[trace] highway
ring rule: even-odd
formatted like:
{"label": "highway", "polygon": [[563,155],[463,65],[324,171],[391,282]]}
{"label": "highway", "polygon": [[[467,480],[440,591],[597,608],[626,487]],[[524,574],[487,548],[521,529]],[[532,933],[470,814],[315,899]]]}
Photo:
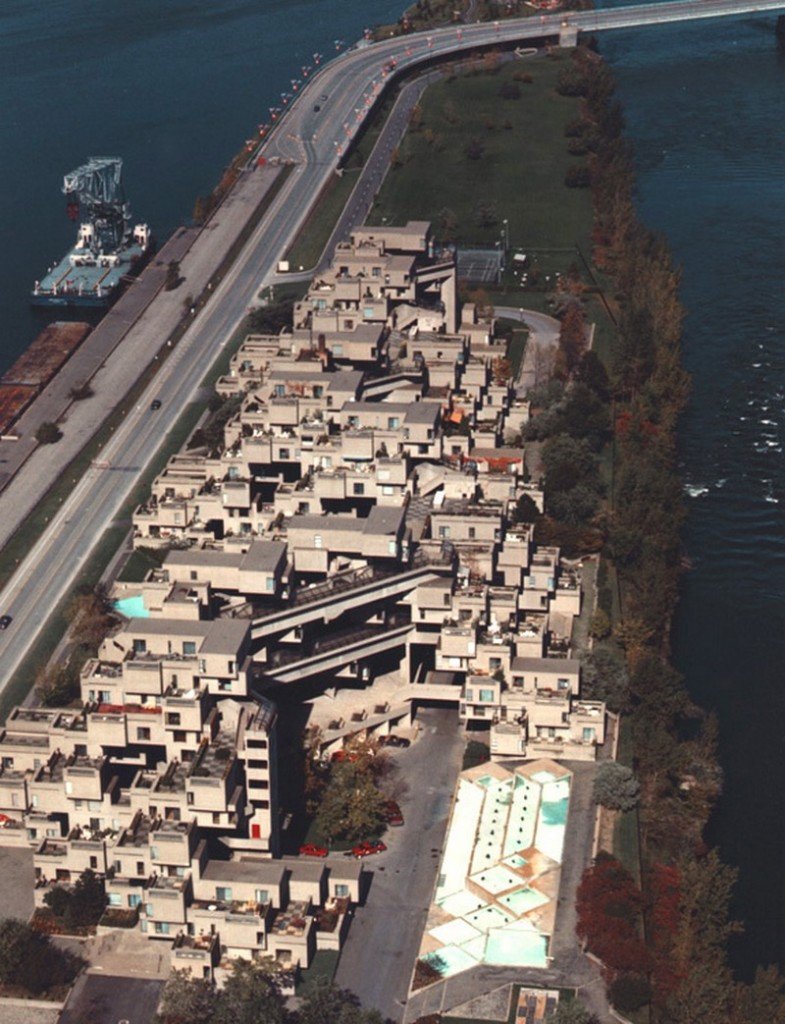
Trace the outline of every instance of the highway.
{"label": "highway", "polygon": [[[168,359],[139,403],[118,428],[101,456],[111,469],[91,469],[80,481],[0,595],[0,613],[13,615],[13,623],[0,636],[0,693],[4,688],[35,640],[50,611],[77,580],[83,565],[184,407],[197,396],[201,381],[262,287],[274,278],[277,261],[284,255],[325,183],[336,169],[351,140],[390,79],[437,56],[448,56],[470,48],[559,36],[563,16],[551,15],[445,28],[358,47],[331,61],[305,82],[288,111],[259,150],[265,157],[296,161],[297,166],[210,301]],[[564,17],[572,28],[591,31],[733,14],[785,11],[785,3],[762,0],[756,4],[727,0],[692,0],[688,2],[627,7],[601,12],[572,13]],[[163,409],[152,413],[148,407],[153,397],[162,397]],[[236,185],[241,191],[257,172],[248,171]]]}

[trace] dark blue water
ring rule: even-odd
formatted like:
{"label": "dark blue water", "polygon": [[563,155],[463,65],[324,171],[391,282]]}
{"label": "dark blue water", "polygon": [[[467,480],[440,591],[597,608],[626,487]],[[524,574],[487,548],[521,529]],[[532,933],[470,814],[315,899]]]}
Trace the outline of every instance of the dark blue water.
{"label": "dark blue water", "polygon": [[740,871],[735,910],[747,929],[733,945],[734,966],[747,977],[758,963],[785,962],[785,509],[785,246],[785,56],[777,48],[772,17],[739,18],[727,21],[607,34],[600,47],[615,69],[638,164],[640,209],[645,222],[666,236],[683,271],[682,298],[689,312],[684,333],[684,360],[694,379],[691,403],[680,430],[689,515],[684,541],[696,567],[686,576],[675,628],[676,657],[697,702],[719,714],[725,789],[708,836]]}
{"label": "dark blue water", "polygon": [[396,20],[404,0],[134,0],[128,4],[115,0],[1,0],[0,11],[0,368],[6,367],[40,329],[41,320],[28,309],[27,295],[34,281],[74,243],[74,226],[66,219],[64,198],[60,193],[63,174],[93,155],[119,155],[124,158],[126,190],[136,219],[148,221],[159,239],[164,239],[192,213],[195,196],[209,192],[227,164],[259,122],[268,120],[268,111],[316,51],[335,56],[334,40],[356,41],[366,25]]}

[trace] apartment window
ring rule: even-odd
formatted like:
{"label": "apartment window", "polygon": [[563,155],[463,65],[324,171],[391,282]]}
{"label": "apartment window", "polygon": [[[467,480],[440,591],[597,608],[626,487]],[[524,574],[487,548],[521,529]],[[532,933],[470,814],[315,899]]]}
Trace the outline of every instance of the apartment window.
{"label": "apartment window", "polygon": [[142,876],[146,874],[145,862],[139,860],[136,864],[136,875]]}
{"label": "apartment window", "polygon": [[221,825],[221,812],[214,812],[212,815],[212,823],[216,825]]}
{"label": "apartment window", "polygon": [[265,581],[265,588],[267,592],[274,592],[275,588],[275,579],[268,576]]}
{"label": "apartment window", "polygon": [[199,672],[203,674],[206,673],[206,659],[200,659],[199,662]]}
{"label": "apartment window", "polygon": [[270,903],[269,890],[265,889],[255,889],[255,898],[257,903],[263,904]]}
{"label": "apartment window", "polygon": [[49,838],[58,838],[60,834],[59,829],[55,828],[46,828],[46,836]]}
{"label": "apartment window", "polygon": [[324,391],[323,385],[315,385],[313,388],[313,394],[314,398],[322,398]]}
{"label": "apartment window", "polygon": [[377,278],[381,277],[381,268],[378,266],[374,266],[372,269],[372,277]]}
{"label": "apartment window", "polygon": [[387,420],[387,429],[393,430],[398,429],[400,425],[400,418],[396,416],[389,416]]}
{"label": "apartment window", "polygon": [[466,701],[473,701],[474,698],[472,689],[466,689],[464,696]]}
{"label": "apartment window", "polygon": [[120,907],[122,904],[122,898],[120,894],[116,893],[109,893],[107,898],[108,900],[108,905],[111,907]]}
{"label": "apartment window", "polygon": [[98,858],[95,856],[90,856],[90,870],[98,870]]}
{"label": "apartment window", "polygon": [[196,570],[190,570],[189,576],[191,581],[196,581],[198,578],[198,574]]}
{"label": "apartment window", "polygon": [[197,652],[196,643],[195,641],[183,641],[183,656],[195,656]]}
{"label": "apartment window", "polygon": [[596,735],[595,728],[591,727],[584,727],[582,731],[582,739],[584,743],[589,743],[594,742]]}
{"label": "apartment window", "polygon": [[174,712],[168,712],[166,716],[166,721],[167,725],[178,726],[181,724],[181,717],[180,713]]}
{"label": "apartment window", "polygon": [[147,645],[145,639],[133,639],[132,644],[133,654],[138,655],[143,654],[147,652]]}
{"label": "apartment window", "polygon": [[459,445],[451,445],[451,454],[454,456],[460,456],[462,453],[462,447]]}
{"label": "apartment window", "polygon": [[151,845],[150,848],[150,853],[151,859],[155,860],[159,860],[159,851],[157,846]]}
{"label": "apartment window", "polygon": [[443,594],[443,605],[446,607],[450,607],[452,602],[452,596],[449,592]]}
{"label": "apartment window", "polygon": [[170,930],[169,922],[155,922],[154,929],[155,934],[168,935]]}
{"label": "apartment window", "polygon": [[491,672],[501,669],[502,665],[501,658],[495,657],[490,657],[489,660],[489,668]]}
{"label": "apartment window", "polygon": [[397,555],[397,540],[388,540],[388,553],[391,555]]}
{"label": "apartment window", "polygon": [[173,742],[178,743],[183,743],[187,742],[187,732],[184,730],[175,730],[173,733]]}
{"label": "apartment window", "polygon": [[382,495],[389,496],[393,495],[395,492],[395,488],[391,485],[382,485],[381,490]]}
{"label": "apartment window", "polygon": [[135,908],[141,905],[141,896],[132,894],[128,896],[128,906],[131,908]]}
{"label": "apartment window", "polygon": [[335,888],[335,894],[336,898],[345,898],[349,896],[349,886],[345,884],[336,883]]}
{"label": "apartment window", "polygon": [[557,688],[561,691],[568,690],[570,686],[569,679],[565,678],[558,678]]}
{"label": "apartment window", "polygon": [[19,795],[15,792],[11,794],[11,801],[12,807],[19,807]]}
{"label": "apartment window", "polygon": [[332,347],[333,355],[338,358],[343,356],[343,348],[342,344],[334,343]]}
{"label": "apartment window", "polygon": [[489,703],[493,702],[494,698],[494,691],[491,689],[479,689],[479,698],[480,702]]}
{"label": "apartment window", "polygon": [[314,547],[317,549],[321,549],[323,546],[323,539],[321,535],[314,535]]}
{"label": "apartment window", "polygon": [[281,398],[285,396],[286,390],[284,384],[276,384],[274,391],[275,397]]}
{"label": "apartment window", "polygon": [[476,539],[476,528],[472,526],[471,525],[468,529],[468,535],[469,539],[473,540]]}
{"label": "apartment window", "polygon": [[361,482],[354,482],[353,485],[353,494],[356,496],[363,496],[365,493],[365,484]]}
{"label": "apartment window", "polygon": [[450,539],[450,526],[440,526],[438,532],[439,534],[439,538],[444,539]]}
{"label": "apartment window", "polygon": [[288,460],[290,457],[290,450],[287,448],[280,448],[279,453],[279,458],[282,460]]}
{"label": "apartment window", "polygon": [[137,741],[149,741],[151,738],[151,732],[150,728],[146,727],[137,727],[136,731]]}
{"label": "apartment window", "polygon": [[216,899],[223,902],[230,902],[232,899],[232,891],[231,887],[216,886]]}
{"label": "apartment window", "polygon": [[116,873],[122,873],[122,862],[119,860],[115,860],[113,863],[113,867]]}

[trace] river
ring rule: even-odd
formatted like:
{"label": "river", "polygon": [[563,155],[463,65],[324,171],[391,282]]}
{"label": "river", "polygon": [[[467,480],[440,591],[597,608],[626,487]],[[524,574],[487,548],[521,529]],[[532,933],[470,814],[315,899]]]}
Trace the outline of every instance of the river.
{"label": "river", "polygon": [[[685,361],[695,380],[692,399],[681,429],[681,449],[690,515],[684,539],[695,568],[685,577],[675,630],[676,657],[696,700],[719,715],[725,792],[711,823],[710,838],[740,871],[736,910],[747,930],[733,945],[734,966],[747,977],[758,963],[785,962],[785,684],[785,562],[783,442],[785,435],[785,189],[785,152],[780,137],[785,118],[785,59],[777,47],[770,17],[608,33],[601,49],[614,66],[638,163],[640,205],[644,221],[666,235],[683,270],[683,299],[689,311],[684,338]],[[60,189],[62,175],[91,155],[118,154],[124,157],[126,186],[136,218],[147,220],[162,240],[191,213],[195,196],[209,191],[236,150],[316,51],[334,53],[334,39],[356,40],[367,23],[395,20],[403,0],[135,0],[133,4],[91,0],[5,0],[0,9],[0,282],[0,369],[24,349],[42,324],[26,303],[31,283],[73,243]]]}
{"label": "river", "polygon": [[366,26],[396,20],[404,0],[185,0],[47,0],[2,0],[0,10],[0,372],[10,364],[51,317],[29,308],[27,296],[35,281],[74,244],[75,226],[67,219],[65,198],[60,191],[63,175],[93,155],[122,155],[125,184],[135,220],[147,221],[160,241],[192,214],[195,198],[212,190],[224,168],[260,122],[269,121],[269,110],[319,51],[325,59],[335,55],[335,41],[356,42]]}
{"label": "river", "polygon": [[772,17],[743,18],[606,34],[600,48],[614,69],[637,162],[640,212],[647,225],[665,235],[683,272],[682,299],[688,311],[684,334],[684,361],[694,380],[691,401],[679,431],[689,517],[683,540],[694,567],[685,577],[675,625],[675,656],[696,702],[718,714],[725,791],[710,824],[709,839],[740,872],[735,910],[746,931],[731,944],[734,968],[748,978],[758,963],[785,963],[785,656],[785,369],[785,152],[781,141],[785,116],[785,55],[778,49]]}

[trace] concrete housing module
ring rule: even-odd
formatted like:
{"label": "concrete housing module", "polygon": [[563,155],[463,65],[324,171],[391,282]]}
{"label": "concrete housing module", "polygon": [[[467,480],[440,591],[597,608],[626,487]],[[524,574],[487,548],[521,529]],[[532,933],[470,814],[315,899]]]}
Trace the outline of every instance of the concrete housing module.
{"label": "concrete housing module", "polygon": [[[295,308],[292,329],[246,338],[217,389],[241,400],[216,446],[191,447],[172,457],[133,516],[134,546],[160,549],[164,562],[140,583],[116,583],[113,596],[122,621],[82,670],[80,709],[14,709],[0,735],[0,809],[10,820],[1,841],[33,846],[38,904],[52,885],[70,885],[86,867],[105,876],[110,910],[129,913],[148,936],[170,942],[172,963],[219,979],[232,957],[273,958],[286,969],[308,966],[317,948],[338,948],[363,887],[362,866],[338,857],[316,862],[282,856],[273,687],[367,682],[399,664],[401,685],[390,700],[363,710],[333,722],[321,738],[321,753],[327,757],[352,736],[383,735],[410,719],[416,701],[437,701],[456,706],[465,725],[486,730],[494,762],[544,758],[592,759],[605,734],[604,704],[580,699],[580,663],[572,655],[572,624],[582,605],[580,570],[565,563],[557,548],[536,548],[531,525],[517,522],[516,505],[525,494],[543,508],[541,482],[530,480],[527,453],[516,439],[530,412],[509,376],[492,320],[470,305],[458,307],[454,261],[434,254],[428,223],[357,231]],[[458,808],[467,793],[545,789],[546,770],[560,787],[570,774],[550,763],[543,769],[489,765],[462,778]],[[538,824],[533,837],[509,854],[527,862],[505,867],[524,879],[527,901],[548,872],[526,877],[531,865],[555,856]],[[509,912],[531,921],[522,894],[485,888],[483,907],[509,895]],[[476,870],[461,885],[476,896]],[[508,939],[478,930],[502,949]]]}

